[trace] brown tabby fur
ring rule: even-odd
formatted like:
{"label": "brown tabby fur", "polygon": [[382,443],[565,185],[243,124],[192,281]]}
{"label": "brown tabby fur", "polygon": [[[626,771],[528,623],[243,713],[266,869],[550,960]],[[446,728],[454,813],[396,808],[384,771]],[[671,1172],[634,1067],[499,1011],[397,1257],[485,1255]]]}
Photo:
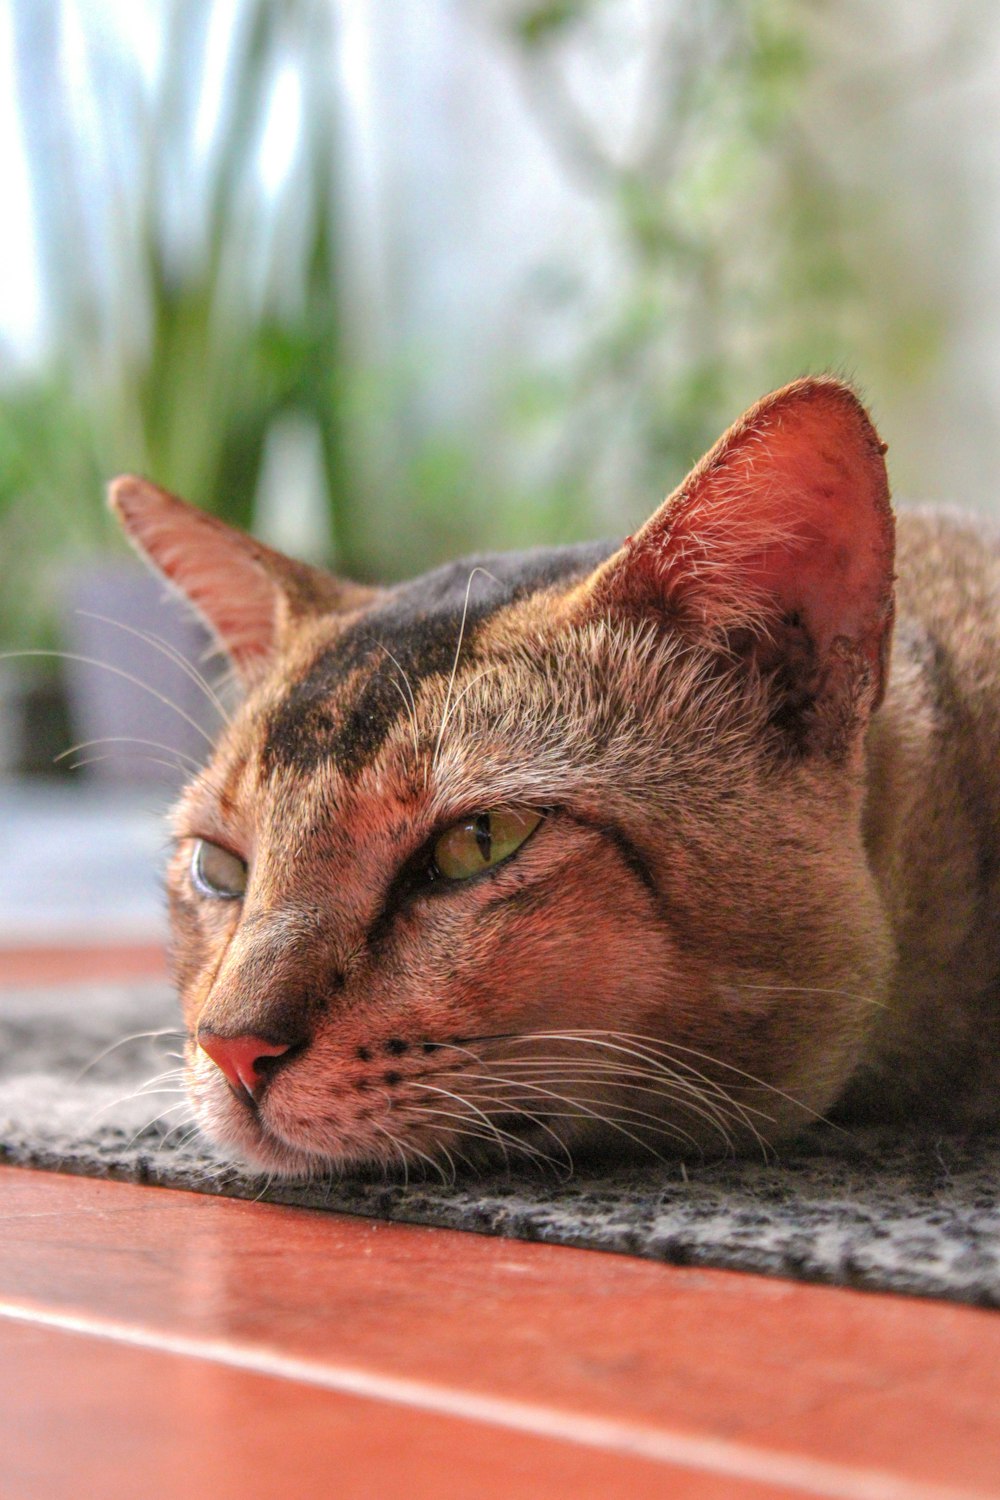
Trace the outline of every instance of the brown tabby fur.
{"label": "brown tabby fur", "polygon": [[[817,378],[768,396],[728,433],[641,531],[625,545],[469,561],[392,590],[361,590],[286,560],[140,480],[118,480],[113,502],[132,539],[209,620],[246,686],[246,698],[173,815],[177,846],[169,877],[176,975],[188,1027],[188,1087],[203,1128],[238,1156],[279,1173],[521,1155],[568,1165],[583,1152],[702,1152],[772,1143],[831,1111],[843,1117],[922,1115],[957,1124],[996,1119],[1000,980],[1000,668],[996,651],[1000,551],[960,521],[908,513],[900,517],[898,613],[892,669],[893,538],[882,447],[855,395],[837,382]],[[423,873],[435,837],[464,816],[500,808],[540,809],[545,819],[511,859],[467,881],[427,883]],[[247,860],[250,881],[243,901],[199,896],[191,881],[192,848],[204,838]],[[197,1041],[249,1037],[288,1052],[262,1061],[256,1097],[229,1083]]]}

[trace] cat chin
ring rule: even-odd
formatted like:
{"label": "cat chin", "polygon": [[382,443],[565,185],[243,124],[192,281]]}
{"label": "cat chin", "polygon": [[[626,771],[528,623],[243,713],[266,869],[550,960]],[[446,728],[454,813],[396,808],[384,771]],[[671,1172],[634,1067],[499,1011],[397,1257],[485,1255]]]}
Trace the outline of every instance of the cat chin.
{"label": "cat chin", "polygon": [[257,1116],[231,1098],[219,1098],[219,1090],[197,1079],[190,1090],[197,1120],[203,1135],[231,1162],[253,1173],[259,1173],[290,1180],[313,1177],[321,1169],[329,1170],[329,1163],[296,1148],[274,1136]]}
{"label": "cat chin", "polygon": [[204,1133],[231,1160],[249,1172],[287,1181],[313,1180],[319,1176],[330,1177],[357,1170],[369,1164],[363,1159],[356,1160],[348,1156],[336,1157],[323,1153],[305,1151],[279,1139],[255,1122],[231,1122],[223,1129],[202,1125]]}
{"label": "cat chin", "polygon": [[286,1181],[308,1181],[376,1170],[383,1175],[387,1164],[375,1153],[362,1150],[332,1152],[300,1147],[275,1134],[259,1116],[232,1100],[215,1098],[215,1091],[200,1087],[195,1096],[196,1116],[203,1135],[233,1163],[252,1173]]}
{"label": "cat chin", "polygon": [[329,1173],[330,1164],[321,1158],[306,1155],[262,1133],[251,1144],[244,1139],[217,1142],[225,1146],[243,1168],[257,1174],[266,1174],[270,1177],[290,1181],[313,1179],[322,1172]]}

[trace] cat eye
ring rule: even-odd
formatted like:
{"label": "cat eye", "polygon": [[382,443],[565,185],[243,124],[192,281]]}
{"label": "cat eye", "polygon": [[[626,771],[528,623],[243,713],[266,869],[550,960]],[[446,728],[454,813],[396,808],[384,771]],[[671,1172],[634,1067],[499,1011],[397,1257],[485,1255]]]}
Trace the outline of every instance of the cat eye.
{"label": "cat eye", "polygon": [[503,862],[521,846],[542,821],[541,813],[501,810],[479,814],[455,824],[439,836],[434,845],[432,872],[451,880],[465,880]]}
{"label": "cat eye", "polygon": [[244,861],[227,850],[206,840],[197,840],[190,868],[194,885],[203,895],[221,899],[237,899],[245,893],[247,882],[247,865]]}

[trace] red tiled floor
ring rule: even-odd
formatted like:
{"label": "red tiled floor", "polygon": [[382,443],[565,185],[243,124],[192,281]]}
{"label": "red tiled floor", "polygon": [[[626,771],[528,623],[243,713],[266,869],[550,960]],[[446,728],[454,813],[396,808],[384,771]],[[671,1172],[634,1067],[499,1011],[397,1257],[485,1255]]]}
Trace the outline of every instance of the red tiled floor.
{"label": "red tiled floor", "polygon": [[0,947],[0,985],[40,985],[115,979],[120,980],[158,977],[166,974],[166,956],[162,944],[146,944],[104,946]]}
{"label": "red tiled floor", "polygon": [[[0,1326],[19,1351],[1,1421],[12,1423],[0,1456],[0,1474],[42,1500],[68,1493],[201,1497],[330,1493],[339,1496],[622,1496],[733,1497],[824,1495],[863,1500],[925,1500],[1000,1494],[1000,1318],[975,1309],[714,1272],[679,1270],[635,1259],[10,1169],[0,1175]],[[122,1465],[136,1476],[133,1491],[121,1489]]]}
{"label": "red tiled floor", "polygon": [[766,1500],[771,1488],[689,1471],[667,1470],[658,1462],[539,1436],[181,1356],[0,1320],[0,1399],[10,1434],[0,1466],[5,1496],[31,1495],[36,1500],[75,1495],[112,1500],[243,1500],[262,1495],[310,1500],[325,1496],[433,1497],[438,1500],[511,1500],[512,1496],[655,1500],[668,1492],[672,1500]]}

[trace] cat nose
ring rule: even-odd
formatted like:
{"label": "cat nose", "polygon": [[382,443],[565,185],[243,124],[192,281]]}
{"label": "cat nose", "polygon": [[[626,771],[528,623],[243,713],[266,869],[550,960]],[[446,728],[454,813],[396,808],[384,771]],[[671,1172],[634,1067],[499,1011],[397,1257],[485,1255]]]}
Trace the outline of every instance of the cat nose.
{"label": "cat nose", "polygon": [[199,1046],[223,1073],[237,1091],[245,1090],[255,1101],[266,1080],[266,1070],[260,1065],[289,1051],[291,1044],[273,1044],[253,1034],[245,1034],[229,1037],[199,1030],[197,1040]]}

